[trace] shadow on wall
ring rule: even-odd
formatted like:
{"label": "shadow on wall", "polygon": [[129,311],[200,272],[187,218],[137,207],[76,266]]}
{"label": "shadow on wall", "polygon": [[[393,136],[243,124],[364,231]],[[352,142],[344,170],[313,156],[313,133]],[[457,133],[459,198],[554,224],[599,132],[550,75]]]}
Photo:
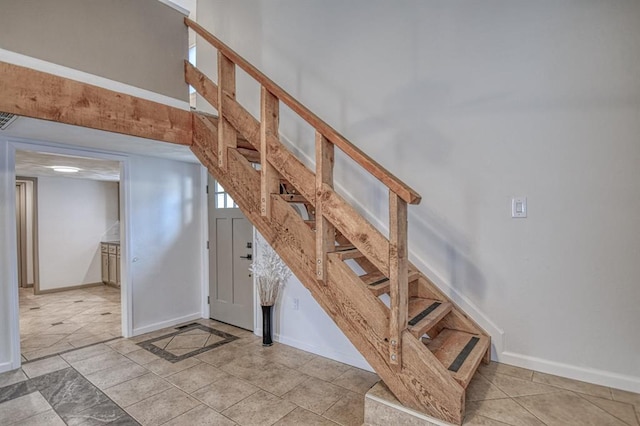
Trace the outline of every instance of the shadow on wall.
{"label": "shadow on wall", "polygon": [[[411,186],[426,188],[437,186],[437,182],[420,182],[423,169],[444,169],[451,166],[454,142],[429,122],[429,118],[451,108],[453,90],[444,82],[414,79],[418,72],[411,72],[412,77],[405,80],[406,84],[386,93],[384,99],[371,103],[355,103],[363,98],[352,87],[344,86],[344,82],[331,73],[324,73],[322,68],[302,67],[296,59],[297,52],[280,45],[273,39],[266,42],[270,54],[264,54],[265,60],[272,58],[265,68],[272,64],[290,64],[286,67],[279,66],[280,74],[287,76],[285,88],[313,111],[324,111],[322,118],[336,128],[365,152]],[[433,269],[444,283],[473,300],[482,300],[486,295],[486,278],[474,261],[470,246],[463,234],[428,206],[429,196],[423,193],[424,200],[419,207],[409,206],[409,229],[410,251],[422,264]],[[384,234],[388,236],[388,188],[343,153],[336,149],[335,179],[336,190],[349,200]],[[281,110],[281,131],[283,139],[296,155],[310,168],[314,168],[314,129],[286,107]],[[505,94],[495,93],[490,96],[467,101],[467,106],[488,103],[504,98]],[[408,105],[420,105],[420,109],[411,109]],[[450,294],[454,300],[458,299],[455,294]]]}

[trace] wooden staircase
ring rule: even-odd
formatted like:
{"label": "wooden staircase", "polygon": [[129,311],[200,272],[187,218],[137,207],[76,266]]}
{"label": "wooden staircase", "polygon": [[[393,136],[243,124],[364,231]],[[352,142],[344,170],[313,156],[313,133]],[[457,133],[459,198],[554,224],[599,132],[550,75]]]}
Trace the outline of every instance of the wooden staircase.
{"label": "wooden staircase", "polygon": [[[190,63],[185,62],[185,80],[218,111],[218,117],[193,112],[193,152],[230,194],[247,217],[272,246],[365,358],[389,388],[404,405],[445,421],[461,424],[464,416],[465,390],[481,361],[489,362],[490,337],[407,259],[407,205],[421,202],[418,194],[379,165],[224,44],[193,21],[186,19],[185,23],[218,50],[218,84],[212,81]],[[387,238],[333,190],[334,147],[340,149],[389,188],[389,229]],[[278,113],[281,101],[316,129],[316,171],[311,171],[278,140]],[[259,121],[235,100],[235,67],[240,67],[261,85],[261,116]],[[260,163],[257,171],[251,163]]]}

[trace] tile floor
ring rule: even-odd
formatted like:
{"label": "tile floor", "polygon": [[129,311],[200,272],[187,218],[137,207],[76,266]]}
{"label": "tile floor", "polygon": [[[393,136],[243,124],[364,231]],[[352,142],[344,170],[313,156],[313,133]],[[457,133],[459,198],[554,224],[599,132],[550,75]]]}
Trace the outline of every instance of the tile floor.
{"label": "tile floor", "polygon": [[640,426],[640,394],[631,393],[610,388],[563,378],[516,367],[492,362],[488,365],[482,365],[467,389],[467,400],[465,425],[511,425],[515,426],[528,425],[571,426],[600,425]]}
{"label": "tile floor", "polygon": [[39,295],[34,295],[32,287],[19,290],[21,349],[24,360],[31,360],[101,342],[121,336],[121,315],[120,290],[105,285],[82,289]]}
{"label": "tile floor", "polygon": [[[166,329],[129,339],[119,338],[74,350],[70,337],[81,329],[58,333],[43,333],[36,324],[46,325],[37,315],[27,311],[23,324],[31,328],[34,345],[39,337],[50,343],[49,335],[64,335],[59,341],[67,342],[72,348],[57,355],[35,355],[18,370],[0,374],[0,425],[35,425],[161,425],[359,425],[363,423],[364,395],[379,379],[374,374],[277,343],[270,347],[262,347],[260,338],[247,331],[210,320],[200,320],[194,324]],[[496,363],[482,366],[468,388],[466,425],[617,425],[640,426],[640,395],[562,378]],[[82,297],[64,298],[58,293],[37,299],[24,295],[21,300],[57,315],[56,305],[74,299],[89,303],[98,297],[107,299],[115,312],[115,298],[94,290],[72,294]],[[81,315],[90,334],[102,336],[91,324],[100,325],[104,310],[91,306],[59,318],[57,322],[75,325]],[[39,349],[52,348],[58,344],[44,344]]]}
{"label": "tile floor", "polygon": [[[201,320],[189,326],[166,329],[130,339],[117,339],[23,364],[22,369],[0,375],[0,425],[46,424],[91,425],[95,424],[192,425],[200,424],[235,425],[362,425],[364,416],[364,394],[379,380],[377,375],[277,343],[270,347],[263,347],[260,338],[248,331],[210,320]],[[144,347],[156,342],[165,348],[156,354]],[[176,350],[183,359],[175,361],[170,350]],[[170,349],[171,342],[182,342]]]}

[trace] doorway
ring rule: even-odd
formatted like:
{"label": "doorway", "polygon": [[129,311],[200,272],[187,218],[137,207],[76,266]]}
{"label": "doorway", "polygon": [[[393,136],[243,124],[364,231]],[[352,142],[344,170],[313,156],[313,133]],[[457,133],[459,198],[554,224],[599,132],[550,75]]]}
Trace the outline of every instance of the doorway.
{"label": "doorway", "polygon": [[[115,273],[110,269],[120,269],[115,262],[109,266],[109,280],[104,280],[101,268],[104,242],[114,246],[114,256],[119,262],[121,197],[119,184],[123,163],[115,159],[104,159],[65,150],[61,152],[49,152],[15,149],[16,185],[16,222],[19,275],[25,276],[26,280],[18,279],[21,285],[19,289],[20,349],[23,359],[30,361],[116,338],[124,334],[122,293]],[[29,221],[24,219],[25,195],[28,191],[24,176],[37,176],[38,194],[30,205],[37,205],[40,214],[32,228],[38,228],[39,242],[34,247],[40,261],[37,269],[38,283],[32,288],[26,288],[22,283],[29,283],[28,274],[24,273],[28,250],[23,231]]]}
{"label": "doorway", "polygon": [[209,270],[210,318],[252,331],[254,327],[254,300],[253,279],[248,267],[252,264],[253,249],[253,226],[238,207],[234,201],[221,185],[209,176],[208,181],[209,241]]}
{"label": "doorway", "polygon": [[37,239],[37,178],[29,177],[16,177],[16,222],[18,273],[18,286],[21,288],[37,288],[38,274]]}
{"label": "doorway", "polygon": [[22,288],[27,287],[27,272],[26,257],[27,253],[26,246],[26,223],[27,219],[26,214],[26,184],[23,182],[16,182],[16,227],[17,243],[18,265],[18,286]]}

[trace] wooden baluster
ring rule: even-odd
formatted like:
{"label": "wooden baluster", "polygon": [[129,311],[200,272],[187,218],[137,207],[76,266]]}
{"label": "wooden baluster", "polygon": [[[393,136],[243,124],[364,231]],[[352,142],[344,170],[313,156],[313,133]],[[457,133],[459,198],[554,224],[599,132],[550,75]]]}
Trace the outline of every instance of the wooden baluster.
{"label": "wooden baluster", "polygon": [[260,134],[261,180],[261,215],[267,217],[271,217],[271,194],[275,193],[279,193],[279,174],[273,166],[267,161],[268,145],[268,137],[271,135],[278,138],[279,114],[279,100],[270,92],[265,87],[261,87],[261,111]]}
{"label": "wooden baluster", "polygon": [[225,95],[235,99],[236,84],[235,71],[235,64],[218,50],[218,111],[219,115],[218,128],[218,166],[226,170],[228,159],[228,148],[235,148],[237,145],[237,135],[236,131],[225,117],[224,104]]}
{"label": "wooden baluster", "polygon": [[389,235],[389,265],[390,297],[390,364],[399,370],[402,365],[401,340],[403,331],[407,328],[408,314],[408,279],[407,236],[407,203],[390,189],[389,194],[389,218],[390,222]]}
{"label": "wooden baluster", "polygon": [[315,207],[316,223],[316,278],[321,282],[326,283],[327,276],[327,252],[335,250],[335,227],[324,217],[323,210],[323,187],[326,185],[333,188],[334,147],[320,132],[316,132],[316,146],[315,150],[316,164],[316,203]]}

